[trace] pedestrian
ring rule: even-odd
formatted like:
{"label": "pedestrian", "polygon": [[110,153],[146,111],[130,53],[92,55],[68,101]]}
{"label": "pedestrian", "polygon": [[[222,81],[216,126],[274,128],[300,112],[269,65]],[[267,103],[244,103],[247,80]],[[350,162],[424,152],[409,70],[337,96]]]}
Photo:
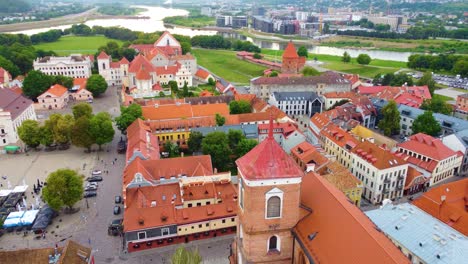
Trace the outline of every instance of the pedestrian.
{"label": "pedestrian", "polygon": [[115,161],[117,161],[117,158],[115,158]]}

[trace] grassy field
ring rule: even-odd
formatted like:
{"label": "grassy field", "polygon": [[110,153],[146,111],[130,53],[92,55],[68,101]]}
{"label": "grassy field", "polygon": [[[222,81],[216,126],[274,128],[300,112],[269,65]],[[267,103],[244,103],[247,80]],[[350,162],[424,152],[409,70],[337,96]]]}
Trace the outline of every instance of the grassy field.
{"label": "grassy field", "polygon": [[[309,54],[309,59],[316,58],[320,61],[325,63],[321,67],[329,69],[348,73],[359,74],[362,76],[372,78],[379,73],[387,73],[394,72],[400,69],[407,67],[405,62],[390,61],[374,59],[368,66],[360,65],[357,63],[355,58],[352,58],[351,63],[343,63],[341,60],[341,56],[326,55],[314,54]],[[279,51],[264,49],[262,49],[262,54],[264,54],[266,59],[275,60],[281,60],[281,58],[283,51]]]}
{"label": "grassy field", "polygon": [[267,69],[261,66],[237,59],[235,51],[202,49],[192,49],[192,53],[196,56],[198,64],[208,69],[215,74],[231,82],[238,84],[248,84],[251,78],[263,75],[263,70]]}
{"label": "grassy field", "polygon": [[57,42],[43,43],[33,46],[37,49],[47,50],[51,50],[55,51],[59,55],[68,55],[73,53],[90,54],[94,54],[100,46],[106,45],[106,43],[110,41],[114,41],[121,45],[122,41],[107,38],[103,36],[65,36],[60,38]]}
{"label": "grassy field", "polygon": [[443,100],[445,102],[450,101],[454,101],[455,99],[451,97],[446,96],[437,94],[435,94],[434,93],[433,98],[439,98]]}

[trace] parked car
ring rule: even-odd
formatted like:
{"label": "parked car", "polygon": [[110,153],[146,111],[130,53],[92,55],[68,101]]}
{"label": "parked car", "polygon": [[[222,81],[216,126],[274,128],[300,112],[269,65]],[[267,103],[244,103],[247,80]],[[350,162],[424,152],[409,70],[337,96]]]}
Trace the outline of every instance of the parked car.
{"label": "parked car", "polygon": [[122,198],[119,194],[119,196],[115,196],[115,203],[119,204],[122,203]]}
{"label": "parked car", "polygon": [[121,233],[123,229],[122,222],[123,224],[123,219],[115,219],[109,224],[108,229],[108,235],[111,235],[116,236],[120,233]]}
{"label": "parked car", "polygon": [[96,186],[97,187],[98,186],[98,182],[87,182],[86,185],[86,187],[92,186]]}
{"label": "parked car", "polygon": [[97,191],[85,191],[84,196],[84,198],[94,197],[97,196]]}
{"label": "parked car", "polygon": [[85,187],[84,191],[96,191],[97,190],[97,186],[89,186]]}
{"label": "parked car", "polygon": [[121,210],[120,206],[116,205],[115,207],[114,205],[113,214],[116,215],[120,214]]}
{"label": "parked car", "polygon": [[91,177],[88,177],[86,180],[89,182],[96,182],[101,181],[104,179],[100,176],[95,176]]}
{"label": "parked car", "polygon": [[93,170],[92,172],[92,176],[97,176],[102,174],[102,171],[100,170]]}

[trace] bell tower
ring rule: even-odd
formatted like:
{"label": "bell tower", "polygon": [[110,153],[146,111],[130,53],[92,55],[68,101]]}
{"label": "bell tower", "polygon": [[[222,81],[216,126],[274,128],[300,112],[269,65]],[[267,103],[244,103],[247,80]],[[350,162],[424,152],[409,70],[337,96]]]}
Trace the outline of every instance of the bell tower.
{"label": "bell tower", "polygon": [[237,263],[291,263],[293,252],[293,238],[290,230],[297,224],[299,217],[300,193],[300,186],[303,175],[302,171],[294,161],[273,138],[273,122],[271,119],[268,138],[258,145],[248,153],[236,161],[239,174],[238,207],[238,222],[235,259]]}

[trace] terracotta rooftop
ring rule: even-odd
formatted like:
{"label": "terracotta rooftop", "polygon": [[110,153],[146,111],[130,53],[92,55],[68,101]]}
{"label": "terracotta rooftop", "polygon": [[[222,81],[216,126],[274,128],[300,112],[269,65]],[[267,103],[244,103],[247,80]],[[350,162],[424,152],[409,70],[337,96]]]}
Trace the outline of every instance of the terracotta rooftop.
{"label": "terracotta rooftop", "polygon": [[147,60],[143,55],[139,54],[131,61],[128,71],[131,73],[137,73],[143,67],[148,71],[153,71],[153,66],[150,61]]}
{"label": "terracotta rooftop", "polygon": [[20,94],[18,94],[11,90],[7,88],[0,88],[0,108],[4,110],[2,111],[10,112],[12,120],[16,119],[16,118],[31,105],[34,103],[29,99]]}
{"label": "terracotta rooftop", "polygon": [[285,49],[283,54],[283,58],[297,58],[299,57],[296,51],[296,49],[292,41],[290,41],[287,45]]}
{"label": "terracotta rooftop", "polygon": [[324,165],[329,162],[329,159],[327,158],[318,151],[314,146],[309,143],[305,141],[295,146],[291,149],[291,156],[296,157],[300,160],[305,164],[315,163],[316,168],[322,167],[320,166]]}
{"label": "terracotta rooftop", "polygon": [[417,199],[413,201],[413,204],[426,212],[436,218],[462,233],[466,236],[468,236],[468,179],[464,179],[434,187],[432,188]]}
{"label": "terracotta rooftop", "polygon": [[373,223],[357,207],[350,203],[345,195],[320,176],[312,172],[304,176],[301,185],[301,206],[308,209],[310,213],[301,220],[299,222],[293,230],[294,235],[298,238],[310,254],[315,263],[409,263],[411,263],[384,234],[378,231]]}
{"label": "terracotta rooftop", "polygon": [[126,57],[122,57],[122,58],[119,62],[119,64],[123,64],[121,65],[126,64],[130,64],[130,63],[127,59]]}
{"label": "terracotta rooftop", "polygon": [[[404,189],[406,190],[410,188],[415,184],[415,180],[417,179],[419,180],[421,176],[422,177],[423,177],[425,181],[430,180],[424,178],[423,174],[416,169],[409,165],[405,182],[405,187]],[[422,184],[419,182],[418,182],[418,184]]]}
{"label": "terracotta rooftop", "polygon": [[99,55],[96,57],[99,59],[109,59],[109,57],[106,53],[105,51],[101,51]]}
{"label": "terracotta rooftop", "polygon": [[143,67],[137,72],[136,77],[136,79],[139,80],[151,80],[151,76],[147,70]]}
{"label": "terracotta rooftop", "polygon": [[196,73],[195,75],[200,78],[203,79],[205,79],[209,77],[210,75],[210,73],[200,68],[199,68]]}
{"label": "terracotta rooftop", "polygon": [[347,168],[342,165],[337,161],[334,161],[327,164],[320,170],[317,172],[320,174],[329,182],[338,189],[343,192],[353,189],[357,187],[363,183],[353,175]]}
{"label": "terracotta rooftop", "polygon": [[252,149],[252,150],[242,157],[236,160],[236,163],[239,171],[243,177],[249,180],[263,180],[270,179],[291,178],[302,177],[303,174],[302,170],[295,162],[282,148],[274,139],[272,134],[273,132],[271,126],[268,138]]}
{"label": "terracotta rooftop", "polygon": [[127,142],[126,161],[129,162],[129,159],[133,156],[135,152],[139,152],[146,159],[160,159],[160,151],[159,147],[158,138],[152,132],[149,126],[141,119],[136,119],[127,129]]}
{"label": "terracotta rooftop", "polygon": [[59,84],[56,84],[52,86],[43,94],[41,96],[45,94],[45,93],[49,93],[55,96],[60,97],[64,95],[64,94],[68,92],[68,89],[63,86]]}
{"label": "terracotta rooftop", "polygon": [[74,78],[73,81],[74,86],[79,86],[79,90],[85,89],[86,88],[87,78]]}
{"label": "terracotta rooftop", "polygon": [[365,160],[376,168],[381,170],[403,165],[408,163],[397,156],[393,155],[389,150],[384,149],[380,147],[375,144],[366,140],[361,142],[355,147],[350,151]]}
{"label": "terracotta rooftop", "polygon": [[441,140],[428,135],[422,133],[418,133],[418,134],[410,136],[407,141],[398,144],[398,147],[409,150],[428,157],[437,161],[440,161],[455,155],[457,155],[457,153],[445,145],[443,144]]}
{"label": "terracotta rooftop", "polygon": [[357,96],[354,92],[328,92],[330,93],[325,93],[322,95],[323,97],[328,99],[335,98],[340,98],[349,99],[353,98]]}
{"label": "terracotta rooftop", "polygon": [[351,88],[351,82],[343,77],[338,73],[328,71],[323,73],[319,76],[293,77],[260,77],[255,79],[251,81],[252,84],[257,85],[315,85],[320,83],[329,84],[338,84],[349,85]]}
{"label": "terracotta rooftop", "polygon": [[330,123],[322,129],[320,133],[341,147],[345,147],[349,149],[353,148],[360,142],[357,140],[350,134],[336,125],[332,123]]}
{"label": "terracotta rooftop", "polygon": [[143,114],[143,118],[151,120],[162,120],[177,119],[194,117],[215,116],[217,113],[223,116],[229,115],[229,109],[226,103],[212,104],[194,105],[185,103],[185,104],[162,105],[154,106],[142,106]]}

